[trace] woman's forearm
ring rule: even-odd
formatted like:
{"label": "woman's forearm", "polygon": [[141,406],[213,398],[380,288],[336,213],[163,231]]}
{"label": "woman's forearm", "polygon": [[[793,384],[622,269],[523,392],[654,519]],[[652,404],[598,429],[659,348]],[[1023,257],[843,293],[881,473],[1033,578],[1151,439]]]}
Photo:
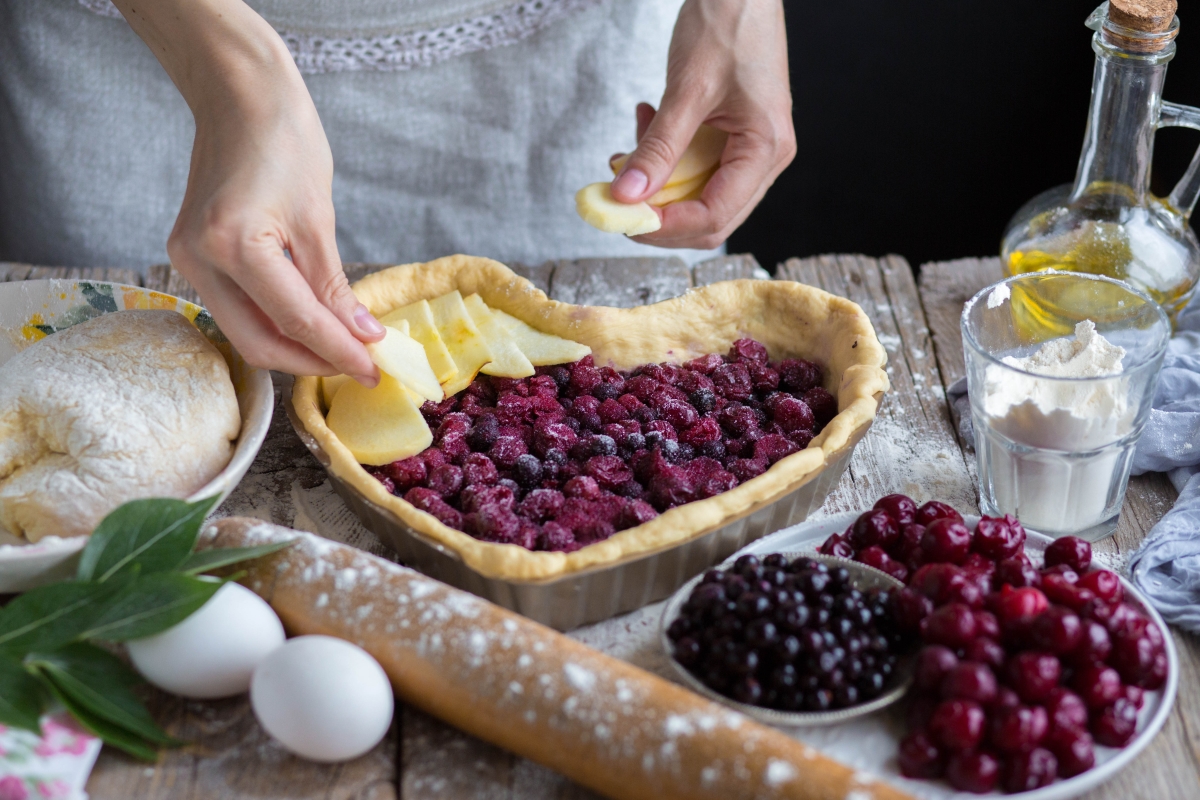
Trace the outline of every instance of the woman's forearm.
{"label": "woman's forearm", "polygon": [[225,106],[232,100],[248,111],[271,94],[303,89],[303,81],[281,39],[267,22],[241,0],[113,0],[130,26],[152,51],[198,118],[215,103]]}

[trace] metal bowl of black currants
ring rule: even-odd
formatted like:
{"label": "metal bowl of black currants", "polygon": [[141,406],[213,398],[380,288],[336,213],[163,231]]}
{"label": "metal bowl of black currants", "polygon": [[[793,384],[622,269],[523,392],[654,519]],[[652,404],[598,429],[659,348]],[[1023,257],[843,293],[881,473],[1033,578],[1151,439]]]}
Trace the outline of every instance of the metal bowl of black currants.
{"label": "metal bowl of black currants", "polygon": [[894,628],[887,610],[890,594],[904,584],[880,570],[847,559],[808,552],[740,556],[687,582],[669,599],[661,621],[661,640],[684,684],[759,721],[787,728],[835,723],[876,711],[900,699],[911,681],[911,643]]}

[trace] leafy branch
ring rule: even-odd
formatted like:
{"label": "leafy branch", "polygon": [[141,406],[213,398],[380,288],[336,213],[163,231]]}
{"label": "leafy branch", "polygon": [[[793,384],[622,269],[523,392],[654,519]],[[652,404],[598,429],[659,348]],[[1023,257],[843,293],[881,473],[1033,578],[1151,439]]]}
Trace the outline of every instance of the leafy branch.
{"label": "leafy branch", "polygon": [[142,681],[128,665],[96,643],[118,643],[154,635],[178,624],[204,605],[226,581],[201,573],[273,553],[291,544],[286,542],[262,546],[194,551],[201,526],[217,498],[190,503],[174,499],[155,498],[131,501],[114,510],[96,527],[81,556],[75,579],[32,589],[0,608],[0,724],[40,733],[40,716],[56,702],[66,709],[84,729],[137,758],[155,760],[158,747],[181,744],[158,726],[132,690]]}

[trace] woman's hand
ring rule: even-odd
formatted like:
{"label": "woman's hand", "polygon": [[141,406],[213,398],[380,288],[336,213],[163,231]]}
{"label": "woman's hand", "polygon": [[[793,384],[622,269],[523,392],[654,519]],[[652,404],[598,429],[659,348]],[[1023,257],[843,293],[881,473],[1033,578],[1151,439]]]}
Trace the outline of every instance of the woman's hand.
{"label": "woman's hand", "polygon": [[295,64],[272,28],[239,0],[138,0],[117,0],[131,25],[157,55],[192,109],[197,126],[184,202],[167,245],[172,264],[194,287],[225,334],[250,364],[306,375],[348,374],[372,387],[379,375],[362,342],[379,340],[385,332],[349,288],[336,247],[331,191],[333,168],[331,152],[315,108]]}
{"label": "woman's hand", "polygon": [[709,249],[719,246],[742,223],[797,152],[792,117],[782,0],[685,0],[670,45],[666,89],[658,111],[643,103],[637,108],[638,146],[612,184],[613,197],[627,204],[645,200],[662,188],[702,122],[730,133],[720,164],[698,200],[676,202],[661,208],[662,227],[654,233],[634,237],[637,241],[664,247]]}

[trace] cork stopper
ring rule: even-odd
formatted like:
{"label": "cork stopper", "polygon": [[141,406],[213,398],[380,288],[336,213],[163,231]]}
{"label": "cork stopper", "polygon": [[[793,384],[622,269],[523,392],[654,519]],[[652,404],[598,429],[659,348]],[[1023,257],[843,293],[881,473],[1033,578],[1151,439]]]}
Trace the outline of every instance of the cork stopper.
{"label": "cork stopper", "polygon": [[1178,33],[1178,24],[1175,18],[1178,0],[1109,0],[1107,18],[1103,26],[1103,36],[1110,43],[1132,53],[1151,55],[1161,52],[1169,47]]}
{"label": "cork stopper", "polygon": [[1161,33],[1169,28],[1177,9],[1177,0],[1109,0],[1109,19],[1116,24],[1129,29],[1149,33]]}

